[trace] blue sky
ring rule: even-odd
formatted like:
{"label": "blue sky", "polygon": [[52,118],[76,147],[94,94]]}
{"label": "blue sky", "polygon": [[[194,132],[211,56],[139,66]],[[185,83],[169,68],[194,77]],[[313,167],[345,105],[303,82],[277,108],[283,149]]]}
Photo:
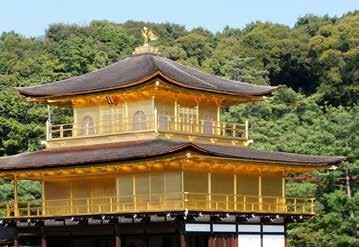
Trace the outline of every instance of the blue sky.
{"label": "blue sky", "polygon": [[137,20],[157,22],[170,22],[184,25],[189,29],[198,26],[202,26],[212,31],[220,31],[226,25],[233,27],[242,27],[246,24],[256,20],[276,22],[292,26],[298,17],[309,13],[320,15],[326,14],[339,16],[345,13],[359,8],[359,0],[216,0],[179,0],[175,1],[167,0],[150,0],[144,1],[132,0],[20,0],[5,0],[1,2],[0,33],[13,30],[27,36],[42,36],[50,23],[66,23],[87,24],[92,20],[108,20],[116,22],[123,22],[127,20]]}

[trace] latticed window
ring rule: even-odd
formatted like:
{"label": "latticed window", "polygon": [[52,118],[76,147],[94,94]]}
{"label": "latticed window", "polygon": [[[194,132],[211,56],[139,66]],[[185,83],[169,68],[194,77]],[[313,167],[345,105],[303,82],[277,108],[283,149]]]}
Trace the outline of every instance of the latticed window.
{"label": "latticed window", "polygon": [[95,133],[95,128],[93,118],[90,116],[85,116],[82,121],[81,130],[81,134],[84,135],[94,135]]}
{"label": "latticed window", "polygon": [[147,118],[144,112],[142,111],[136,111],[133,116],[133,130],[143,130],[147,129]]}
{"label": "latticed window", "polygon": [[160,113],[159,118],[159,128],[163,130],[169,130],[169,117],[167,112],[165,111],[164,111]]}
{"label": "latticed window", "polygon": [[102,117],[101,121],[102,127],[102,132],[106,134],[109,134],[121,131],[123,123],[122,114],[122,110],[121,105],[108,105],[110,106],[106,106],[102,107],[101,112]]}
{"label": "latticed window", "polygon": [[196,125],[198,120],[198,111],[197,107],[192,107],[194,108],[189,107],[185,107],[179,106],[178,109],[179,117],[178,121],[179,125],[179,130],[188,132],[192,132],[196,129]]}
{"label": "latticed window", "polygon": [[205,134],[212,135],[214,131],[213,121],[209,116],[205,116],[205,119],[203,121],[203,133]]}

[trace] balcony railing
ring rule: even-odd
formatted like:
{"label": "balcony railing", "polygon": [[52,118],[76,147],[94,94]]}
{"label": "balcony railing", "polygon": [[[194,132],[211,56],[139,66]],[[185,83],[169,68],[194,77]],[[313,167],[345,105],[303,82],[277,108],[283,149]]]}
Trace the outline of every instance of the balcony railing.
{"label": "balcony railing", "polygon": [[124,118],[107,121],[96,121],[88,123],[48,124],[47,122],[46,134],[47,140],[60,140],[81,137],[102,136],[118,134],[135,133],[152,131],[159,132],[180,133],[184,134],[208,136],[211,137],[221,137],[235,139],[248,140],[248,121],[242,124],[213,121],[211,120],[191,119],[156,114],[154,115],[149,115],[131,119]]}
{"label": "balcony railing", "polygon": [[147,195],[100,197],[68,199],[47,200],[43,203],[39,200],[34,201],[20,202],[16,205],[12,202],[9,202],[0,204],[0,218],[43,217],[82,215],[110,214],[119,213],[154,212],[169,212],[186,210],[199,211],[224,212],[260,213],[283,214],[314,214],[314,204],[315,200],[312,198],[302,198],[259,196],[199,193],[179,192],[178,193],[156,194]]}

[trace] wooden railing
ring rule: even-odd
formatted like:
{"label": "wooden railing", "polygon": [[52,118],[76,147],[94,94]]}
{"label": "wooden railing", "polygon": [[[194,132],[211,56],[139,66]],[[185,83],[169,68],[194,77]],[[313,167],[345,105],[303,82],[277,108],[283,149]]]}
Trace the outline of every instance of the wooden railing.
{"label": "wooden railing", "polygon": [[172,116],[159,115],[158,122],[158,128],[160,131],[175,132],[192,134],[196,134],[212,136],[218,136],[236,138],[244,139],[248,140],[248,120],[244,124],[221,122],[209,120],[203,120],[189,119],[178,117],[176,118]]}
{"label": "wooden railing", "polygon": [[118,134],[134,133],[151,131],[155,131],[177,133],[218,137],[226,137],[236,139],[248,140],[248,129],[249,125],[247,120],[244,124],[221,122],[209,120],[193,119],[163,115],[159,115],[155,113],[155,115],[149,115],[136,119],[127,119],[123,118],[110,121],[94,121],[85,125],[81,123],[55,124],[46,123],[46,133],[47,141],[68,139],[80,137],[87,137],[102,136]]}
{"label": "wooden railing", "polygon": [[82,123],[55,124],[46,123],[47,140],[57,140],[73,138],[80,137],[85,137],[102,136],[115,134],[130,133],[142,132],[149,131],[153,131],[155,126],[155,121],[154,116],[146,116],[142,119],[138,119],[135,123],[131,118],[131,122],[129,119],[119,119],[111,121],[95,121],[85,125]]}
{"label": "wooden railing", "polygon": [[287,214],[314,214],[314,198],[301,198],[261,196],[241,195],[217,194],[180,192],[176,193],[143,195],[102,197],[67,199],[47,200],[43,203],[39,200],[34,201],[20,202],[16,208],[13,202],[0,203],[0,218],[27,217],[46,217],[59,216],[82,215],[91,215],[109,213],[125,213],[171,211],[179,211],[187,209],[194,211],[231,212],[256,213]]}

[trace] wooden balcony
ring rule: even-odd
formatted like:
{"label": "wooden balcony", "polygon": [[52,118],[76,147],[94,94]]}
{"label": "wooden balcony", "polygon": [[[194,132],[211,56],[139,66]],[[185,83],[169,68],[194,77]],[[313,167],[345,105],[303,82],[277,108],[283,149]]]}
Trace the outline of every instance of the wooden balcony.
{"label": "wooden balcony", "polygon": [[[81,123],[53,124],[47,123],[46,134],[46,139],[48,144],[55,144],[61,142],[62,145],[76,145],[76,141],[85,139],[91,143],[104,143],[110,140],[106,137],[111,137],[117,141],[128,141],[133,139],[135,135],[150,138],[161,136],[167,139],[173,139],[192,140],[196,139],[203,142],[217,142],[223,144],[241,144],[246,145],[245,142],[249,141],[249,124],[247,120],[245,123],[230,123],[199,119],[189,119],[178,117],[163,115],[159,115],[155,113],[154,115],[146,115],[142,116],[138,119],[131,119],[123,118],[110,121],[95,121],[90,124],[85,125]],[[77,143],[84,144],[82,142],[77,141]]]}
{"label": "wooden balcony", "polygon": [[34,201],[20,202],[16,205],[12,202],[9,202],[0,204],[0,214],[1,218],[55,217],[85,215],[94,215],[148,212],[171,212],[189,210],[189,211],[210,212],[224,212],[253,213],[282,214],[293,214],[314,215],[314,198],[303,198],[258,196],[220,194],[214,194],[179,192],[173,193],[145,195],[102,197],[67,199],[47,200],[43,202],[39,200]]}

